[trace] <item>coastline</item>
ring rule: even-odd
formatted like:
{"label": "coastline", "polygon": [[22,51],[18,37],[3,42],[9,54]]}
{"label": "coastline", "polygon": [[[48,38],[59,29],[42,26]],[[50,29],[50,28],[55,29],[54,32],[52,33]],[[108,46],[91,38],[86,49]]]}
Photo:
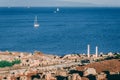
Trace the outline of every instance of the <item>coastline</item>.
{"label": "coastline", "polygon": [[[95,63],[104,62],[104,59],[107,62],[106,60],[114,60],[114,59],[119,61],[120,59],[118,58],[117,60],[115,54],[117,53],[110,53],[106,54],[108,55],[103,54],[99,54],[97,58],[95,55],[90,55],[90,57],[86,55],[80,54],[68,54],[64,56],[48,55],[41,52],[37,51],[32,54],[30,54],[26,52],[25,53],[21,52],[12,52],[6,51],[8,52],[0,52],[0,58],[2,62],[2,60],[13,61],[14,59],[18,59],[22,61],[21,62],[20,64],[16,64],[10,67],[0,68],[0,79],[5,78],[7,78],[7,80],[16,80],[18,77],[22,79],[23,77],[27,78],[24,80],[30,80],[31,77],[27,77],[27,75],[31,76],[40,74],[39,75],[41,76],[41,74],[46,76],[50,78],[47,78],[47,80],[56,80],[56,78],[55,76],[59,76],[60,75],[65,77],[71,75],[67,73],[68,72],[70,72],[72,70],[76,70],[81,71],[80,66],[84,66],[93,64],[94,65]],[[88,77],[82,76],[79,78],[86,78]],[[117,70],[115,70],[114,72],[115,74]],[[73,75],[78,75],[77,73]],[[120,72],[119,70],[117,73]],[[50,74],[54,74],[54,76],[53,75]],[[92,68],[94,68],[93,66]],[[98,73],[97,71],[96,73]],[[119,54],[119,53],[116,54]],[[67,72],[66,71],[67,69]],[[15,79],[12,79],[13,78]]]}
{"label": "coastline", "polygon": [[[120,20],[119,17],[120,11],[120,7],[63,7],[58,7],[58,13],[54,12],[56,9],[56,7],[32,7],[26,6],[28,7],[0,7],[0,26],[1,24],[0,31],[0,51],[0,66],[0,80],[120,80],[120,65],[119,36],[120,38],[119,29]],[[38,23],[40,24],[40,28],[35,29],[33,26],[34,24],[34,16],[38,15]],[[34,50],[41,50],[39,51],[32,51]],[[12,50],[10,51],[4,51],[6,50]],[[92,44],[91,46],[88,44]],[[98,48],[99,45],[99,50]]]}

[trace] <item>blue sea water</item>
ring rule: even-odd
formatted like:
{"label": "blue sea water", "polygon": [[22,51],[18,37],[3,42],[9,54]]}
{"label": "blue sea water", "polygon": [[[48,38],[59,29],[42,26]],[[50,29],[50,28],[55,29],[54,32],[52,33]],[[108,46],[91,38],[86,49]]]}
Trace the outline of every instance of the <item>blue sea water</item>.
{"label": "blue sea water", "polygon": [[[53,12],[57,9],[54,7],[43,7],[39,8],[35,7],[37,8],[0,8],[0,50],[3,51],[7,51],[5,50],[12,51],[17,51],[32,52],[36,50],[40,51],[44,53],[51,54],[62,55],[72,53],[86,53],[87,45],[88,44],[92,45],[91,46],[91,53],[95,53],[95,46],[99,46],[99,52],[105,52],[103,53],[112,52],[120,52],[120,8],[74,8],[70,8],[60,7],[60,11],[56,13]],[[38,28],[34,28],[33,23],[34,25],[34,20],[35,16],[38,16],[38,21],[40,25],[40,27]]]}

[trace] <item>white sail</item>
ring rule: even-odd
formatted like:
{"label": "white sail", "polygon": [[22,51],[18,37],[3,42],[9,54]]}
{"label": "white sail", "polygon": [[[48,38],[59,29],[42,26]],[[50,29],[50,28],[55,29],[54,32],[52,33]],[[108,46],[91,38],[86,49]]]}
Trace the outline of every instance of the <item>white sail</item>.
{"label": "white sail", "polygon": [[57,8],[56,11],[59,11],[59,8]]}
{"label": "white sail", "polygon": [[34,27],[39,27],[38,20],[37,22],[37,17],[36,15],[34,23]]}
{"label": "white sail", "polygon": [[56,13],[60,11],[59,8],[55,8],[57,9],[53,12]]}

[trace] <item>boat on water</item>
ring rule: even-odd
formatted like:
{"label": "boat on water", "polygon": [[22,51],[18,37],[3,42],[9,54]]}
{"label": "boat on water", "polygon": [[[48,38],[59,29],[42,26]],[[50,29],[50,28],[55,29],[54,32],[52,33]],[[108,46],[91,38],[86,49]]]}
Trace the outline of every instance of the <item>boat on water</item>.
{"label": "boat on water", "polygon": [[57,8],[56,11],[59,11],[59,8]]}
{"label": "boat on water", "polygon": [[54,12],[55,13],[56,13],[60,11],[58,7]]}
{"label": "boat on water", "polygon": [[40,26],[37,20],[37,16],[35,16],[34,25],[34,27],[39,27]]}

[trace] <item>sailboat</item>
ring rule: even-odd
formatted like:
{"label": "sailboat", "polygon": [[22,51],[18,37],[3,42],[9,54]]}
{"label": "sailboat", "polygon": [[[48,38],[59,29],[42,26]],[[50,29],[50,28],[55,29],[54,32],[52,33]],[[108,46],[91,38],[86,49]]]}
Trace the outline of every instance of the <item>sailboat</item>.
{"label": "sailboat", "polygon": [[53,12],[55,13],[59,12],[59,8],[55,8],[57,9]]}
{"label": "sailboat", "polygon": [[59,8],[57,8],[56,11],[59,11]]}
{"label": "sailboat", "polygon": [[34,25],[34,27],[39,27],[39,23],[37,21],[37,16],[35,16]]}

